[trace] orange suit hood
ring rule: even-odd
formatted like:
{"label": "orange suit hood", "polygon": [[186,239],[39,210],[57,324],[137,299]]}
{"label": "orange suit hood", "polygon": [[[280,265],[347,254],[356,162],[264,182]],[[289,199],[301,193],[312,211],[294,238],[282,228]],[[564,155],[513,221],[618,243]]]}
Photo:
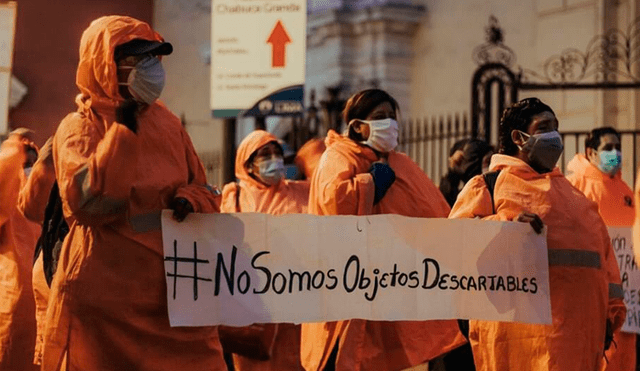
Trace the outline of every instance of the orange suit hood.
{"label": "orange suit hood", "polygon": [[599,211],[606,225],[611,226],[632,226],[634,221],[635,215],[633,196],[633,191],[622,179],[620,171],[612,177],[602,172],[595,166],[582,154],[577,154],[569,163],[567,167],[569,173],[567,177],[571,184],[585,194],[586,197],[598,204]]}
{"label": "orange suit hood", "polygon": [[221,209],[222,212],[257,212],[275,215],[294,213],[306,213],[309,195],[309,183],[305,181],[295,181],[284,179],[274,186],[268,186],[258,181],[250,175],[245,165],[253,153],[266,144],[278,140],[274,135],[262,130],[256,130],[246,137],[239,146],[236,158],[235,172],[238,182],[227,183],[223,189]]}
{"label": "orange suit hood", "polygon": [[141,39],[153,41],[164,41],[162,37],[157,33],[146,23],[127,16],[104,16],[93,21],[81,36],[79,62],[76,78],[76,83],[82,94],[77,101],[79,105],[96,108],[100,107],[105,108],[114,107],[123,100],[118,91],[117,68],[114,56],[115,47],[135,39]]}
{"label": "orange suit hood", "polygon": [[250,175],[245,165],[253,153],[263,146],[271,142],[278,142],[278,138],[264,130],[256,130],[248,135],[241,143],[238,147],[235,164],[235,174],[237,179],[258,188],[267,188],[267,186],[258,181]]}

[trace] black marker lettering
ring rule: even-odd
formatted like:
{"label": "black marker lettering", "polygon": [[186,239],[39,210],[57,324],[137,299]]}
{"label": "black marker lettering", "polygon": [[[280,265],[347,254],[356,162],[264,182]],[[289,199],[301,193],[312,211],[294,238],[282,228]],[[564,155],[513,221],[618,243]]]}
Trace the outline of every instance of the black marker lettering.
{"label": "black marker lettering", "polygon": [[327,289],[332,290],[336,288],[338,284],[338,280],[336,276],[332,274],[336,271],[333,268],[328,271],[327,272],[327,281],[329,280],[333,280],[333,284],[329,285],[328,283],[326,286]]}
{"label": "black marker lettering", "polygon": [[[272,283],[272,287],[274,291],[278,294],[282,294],[285,290],[287,285],[287,280],[284,274],[280,272],[279,272],[274,275]],[[277,288],[278,284],[277,285],[277,280],[280,276],[282,279],[282,284],[279,289]]]}
{"label": "black marker lettering", "polygon": [[[343,279],[343,283],[345,290],[349,293],[353,292],[356,288],[358,284],[358,277],[360,268],[359,261],[358,257],[356,255],[352,255],[347,262],[344,272]],[[352,286],[349,288],[348,277],[349,270],[353,262],[355,262],[355,279]]]}
{"label": "black marker lettering", "polygon": [[[323,286],[325,278],[325,275],[323,271],[319,270],[317,270],[314,274],[312,280],[312,287],[315,289],[319,289]],[[320,281],[318,284],[317,281],[317,277],[320,277]]]}
{"label": "black marker lettering", "polygon": [[[439,264],[436,260],[430,258],[426,258],[423,260],[424,268],[424,278],[422,288],[425,289],[431,289],[435,287],[438,283],[440,275],[440,271]],[[435,275],[433,280],[431,284],[427,284],[429,276],[429,263],[433,264],[435,271]]]}
{"label": "black marker lettering", "polygon": [[231,256],[231,266],[228,270],[224,261],[224,257],[222,253],[217,253],[217,259],[215,281],[215,288],[214,295],[217,297],[220,291],[221,274],[224,272],[225,279],[230,293],[232,296],[234,293],[235,269],[235,265],[237,253],[237,247],[233,245]]}
{"label": "black marker lettering", "polygon": [[301,292],[304,290],[304,282],[306,277],[306,290],[309,291],[311,290],[311,275],[307,270],[301,273],[293,271],[289,268],[289,293],[293,293],[294,278],[297,278],[298,282],[298,291]]}
{"label": "black marker lettering", "polygon": [[256,294],[262,294],[266,293],[269,289],[271,284],[271,274],[270,270],[264,267],[260,266],[258,266],[255,264],[258,258],[262,256],[271,253],[268,251],[262,251],[258,253],[252,258],[251,264],[252,268],[263,272],[266,276],[266,282],[264,288],[260,291],[255,290],[257,289],[253,289],[253,293]]}

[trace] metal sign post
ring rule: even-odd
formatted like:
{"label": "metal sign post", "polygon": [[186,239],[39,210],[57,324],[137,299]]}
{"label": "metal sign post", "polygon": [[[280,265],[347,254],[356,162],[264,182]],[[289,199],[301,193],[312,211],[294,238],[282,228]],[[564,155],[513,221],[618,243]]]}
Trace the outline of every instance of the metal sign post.
{"label": "metal sign post", "polygon": [[9,103],[9,98],[11,83],[11,75],[13,57],[17,4],[14,0],[9,2],[0,2],[0,135],[4,135],[8,133],[9,129],[8,123]]}

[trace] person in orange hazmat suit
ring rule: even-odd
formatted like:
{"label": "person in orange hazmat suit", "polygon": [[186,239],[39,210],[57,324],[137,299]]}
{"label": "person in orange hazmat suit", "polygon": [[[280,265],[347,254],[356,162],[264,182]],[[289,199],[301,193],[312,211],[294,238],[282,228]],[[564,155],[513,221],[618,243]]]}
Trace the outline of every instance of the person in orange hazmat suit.
{"label": "person in orange hazmat suit", "polygon": [[0,370],[17,371],[34,370],[38,368],[33,364],[36,333],[36,318],[31,276],[34,250],[39,234],[39,226],[25,218],[18,209],[18,195],[28,178],[37,154],[37,148],[30,138],[30,131],[26,129],[15,129],[0,146],[0,195],[3,199],[0,203],[0,284],[2,288],[0,292]]}
{"label": "person in orange hazmat suit", "polygon": [[492,156],[490,173],[497,174],[492,194],[487,187],[487,174],[474,177],[463,188],[449,218],[480,218],[491,220],[529,222],[539,234],[546,224],[552,318],[552,325],[539,325],[470,320],[470,337],[477,371],[530,370],[596,371],[602,366],[607,334],[611,336],[611,330],[619,328],[624,321],[626,310],[619,294],[621,289],[619,272],[606,227],[599,214],[596,205],[571,185],[555,165],[563,151],[563,143],[558,130],[558,122],[552,109],[536,98],[528,98],[515,103],[504,111],[499,127],[499,153]]}
{"label": "person in orange hazmat suit", "polygon": [[147,23],[125,16],[106,16],[94,20],[84,32],[80,44],[80,57],[76,80],[80,93],[76,99],[77,111],[66,116],[59,125],[53,141],[54,165],[65,217],[70,227],[61,251],[51,290],[45,325],[42,370],[208,370],[224,370],[225,366],[216,327],[171,327],[169,322],[160,216],[161,209],[171,208],[175,219],[181,222],[190,212],[209,213],[219,211],[219,192],[207,186],[204,169],[180,120],[157,100],[164,86],[164,72],[160,58],[173,50]]}
{"label": "person in orange hazmat suit", "polygon": [[[620,134],[613,128],[607,127],[593,129],[585,140],[585,154],[576,154],[567,167],[568,172],[567,179],[589,199],[597,203],[600,214],[607,226],[623,226],[632,227],[635,219],[635,211],[633,203],[633,191],[622,179],[620,170],[622,163]],[[607,371],[634,371],[636,366],[636,335],[619,331],[614,332],[613,344],[606,353]]]}
{"label": "person in orange hazmat suit", "polygon": [[326,148],[324,140],[318,138],[314,138],[306,142],[298,151],[294,160],[294,162],[300,170],[304,176],[304,179],[310,180],[316,168],[318,167],[319,161]]}
{"label": "person in orange hazmat suit", "polygon": [[[237,152],[235,166],[235,174],[238,181],[227,184],[223,189],[222,196],[221,212],[256,212],[277,215],[296,213],[307,213],[307,209],[309,190],[309,183],[305,181],[295,181],[284,179],[284,170],[283,151],[275,136],[263,130],[256,130],[247,136],[240,145]],[[275,331],[271,357],[267,360],[260,360],[241,355],[234,354],[234,366],[237,371],[250,371],[303,370],[300,361],[300,325],[282,323],[280,324],[265,324],[259,326],[271,326]]]}
{"label": "person in orange hazmat suit", "polygon": [[[30,220],[41,225],[43,222],[44,214],[52,187],[55,181],[55,172],[53,164],[52,148],[53,138],[51,137],[46,142],[39,151],[38,159],[34,164],[26,183],[19,193],[18,202],[18,207],[25,217]],[[36,261],[33,266],[32,279],[33,291],[35,302],[37,328],[34,361],[35,364],[40,365],[42,360],[42,352],[44,323],[49,295],[50,290],[44,275],[43,258],[42,252],[37,253]]]}
{"label": "person in orange hazmat suit", "polygon": [[[340,135],[334,131],[329,132],[325,142],[327,148],[312,178],[309,199],[309,213],[320,215],[355,215],[396,214],[414,217],[447,217],[449,207],[439,190],[417,165],[407,155],[393,151],[397,145],[398,131],[397,117],[398,105],[394,98],[384,91],[377,89],[363,90],[352,96],[347,102],[342,115],[348,126],[347,133]],[[378,370],[383,371],[398,370],[422,364],[465,343],[455,320],[435,321],[404,321],[393,322],[353,319],[335,322],[302,324],[301,362],[307,371],[328,370]]]}

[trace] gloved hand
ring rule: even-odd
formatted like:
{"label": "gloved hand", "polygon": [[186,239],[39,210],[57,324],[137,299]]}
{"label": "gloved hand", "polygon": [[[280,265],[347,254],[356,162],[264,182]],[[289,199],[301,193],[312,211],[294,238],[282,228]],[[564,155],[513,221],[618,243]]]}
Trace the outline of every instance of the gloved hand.
{"label": "gloved hand", "polygon": [[53,137],[49,137],[47,141],[45,143],[41,148],[39,152],[38,159],[39,161],[44,163],[47,167],[52,169],[54,165],[53,160],[52,151],[52,147]]}
{"label": "gloved hand", "polygon": [[396,178],[395,173],[391,167],[387,164],[382,162],[374,162],[368,172],[372,175],[375,187],[374,205],[378,203],[384,196],[388,190],[394,182]]}
{"label": "gloved hand", "polygon": [[126,99],[117,107],[115,112],[116,118],[116,122],[124,125],[128,128],[135,133],[137,132],[137,118],[138,104],[135,100],[131,99]]}
{"label": "gloved hand", "polygon": [[179,223],[184,220],[188,214],[194,212],[194,209],[191,203],[187,199],[180,197],[173,199],[171,207],[174,211],[173,216]]}
{"label": "gloved hand", "polygon": [[613,341],[613,326],[610,321],[611,320],[607,319],[606,324],[606,329],[604,343],[604,350],[607,351],[610,347]]}

